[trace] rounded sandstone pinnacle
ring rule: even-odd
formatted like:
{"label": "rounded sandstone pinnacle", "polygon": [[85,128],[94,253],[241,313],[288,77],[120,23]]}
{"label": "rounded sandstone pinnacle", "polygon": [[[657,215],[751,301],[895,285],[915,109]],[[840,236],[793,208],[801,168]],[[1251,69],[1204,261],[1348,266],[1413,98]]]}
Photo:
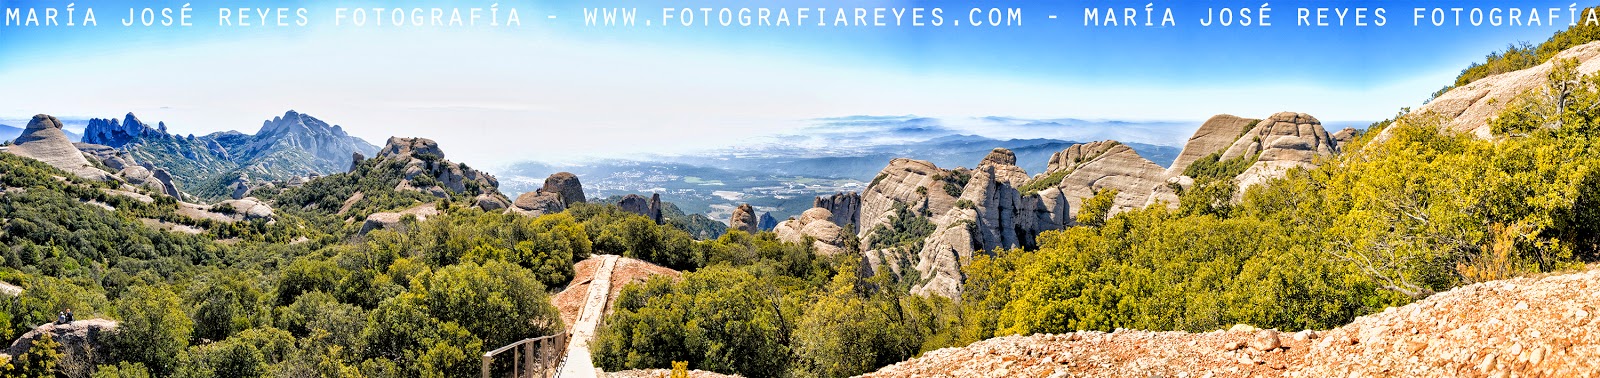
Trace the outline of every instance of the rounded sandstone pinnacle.
{"label": "rounded sandstone pinnacle", "polygon": [[1250,348],[1260,351],[1269,351],[1277,349],[1282,345],[1278,336],[1278,332],[1270,329],[1265,329],[1256,332],[1249,344]]}

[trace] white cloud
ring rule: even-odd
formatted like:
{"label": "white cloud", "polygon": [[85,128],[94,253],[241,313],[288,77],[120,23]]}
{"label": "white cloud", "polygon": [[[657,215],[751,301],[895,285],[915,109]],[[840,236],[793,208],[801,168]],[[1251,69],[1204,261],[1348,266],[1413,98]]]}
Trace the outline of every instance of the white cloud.
{"label": "white cloud", "polygon": [[61,116],[118,116],[131,110],[148,122],[165,121],[174,133],[200,133],[233,129],[253,133],[263,121],[290,109],[311,114],[380,145],[387,136],[423,136],[439,140],[452,159],[485,167],[523,160],[571,161],[584,157],[624,156],[639,153],[671,153],[745,143],[754,137],[792,131],[814,118],[858,114],[914,114],[952,119],[997,115],[1017,117],[1197,121],[1219,112],[1259,117],[1284,109],[1311,113],[1325,120],[1376,120],[1392,114],[1398,104],[1414,103],[1452,75],[1428,75],[1378,88],[1332,89],[1308,83],[1218,83],[1208,86],[1173,86],[1130,79],[1127,87],[1085,87],[1067,83],[1029,82],[998,73],[992,76],[958,76],[926,71],[907,73],[884,67],[852,67],[829,64],[829,57],[772,49],[719,50],[713,47],[577,40],[524,31],[513,33],[475,33],[442,31],[358,32],[326,30],[295,37],[269,37],[166,48],[130,49],[58,59],[50,64],[5,68],[0,78],[14,89],[0,94],[0,114],[16,118],[43,111]]}

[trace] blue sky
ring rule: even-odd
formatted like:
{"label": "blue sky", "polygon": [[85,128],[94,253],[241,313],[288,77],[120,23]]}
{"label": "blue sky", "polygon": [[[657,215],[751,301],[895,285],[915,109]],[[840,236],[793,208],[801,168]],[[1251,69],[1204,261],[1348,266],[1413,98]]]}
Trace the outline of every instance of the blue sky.
{"label": "blue sky", "polygon": [[[252,133],[262,121],[292,108],[340,125],[376,143],[391,134],[439,138],[453,156],[491,163],[634,152],[664,153],[736,144],[751,137],[798,129],[809,119],[857,114],[916,115],[956,119],[992,116],[1101,119],[1198,121],[1218,112],[1257,117],[1284,110],[1308,112],[1326,121],[1374,121],[1421,102],[1468,64],[1514,41],[1540,41],[1566,25],[1566,18],[1545,26],[1411,26],[1413,7],[1567,8],[1569,1],[1270,1],[1272,27],[1200,27],[1208,8],[1259,8],[1261,1],[1178,1],[1153,4],[1172,8],[1179,25],[1165,28],[1083,26],[1083,8],[1142,8],[1151,1],[723,1],[719,0],[437,1],[256,1],[191,1],[194,27],[122,27],[129,7],[181,7],[182,1],[73,1],[80,22],[85,8],[95,8],[97,27],[0,27],[0,82],[11,88],[0,94],[0,118],[22,118],[40,111],[66,117],[115,116],[131,111],[183,133],[236,129]],[[940,7],[947,22],[964,21],[971,7],[1022,8],[1022,27],[661,27],[661,7],[702,7]],[[397,7],[486,8],[518,9],[521,27],[334,27],[334,7]],[[308,7],[309,27],[219,27],[217,7]],[[1296,7],[1386,8],[1387,27],[1298,27]],[[583,26],[583,7],[632,7],[653,27],[609,28]],[[4,1],[0,8],[56,7],[64,13],[67,1]]]}

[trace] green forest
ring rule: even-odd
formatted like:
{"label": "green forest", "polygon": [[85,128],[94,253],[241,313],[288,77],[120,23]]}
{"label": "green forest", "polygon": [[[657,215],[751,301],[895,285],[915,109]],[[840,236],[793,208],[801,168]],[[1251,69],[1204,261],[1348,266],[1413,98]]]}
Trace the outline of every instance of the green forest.
{"label": "green forest", "polygon": [[[1600,76],[1577,74],[1576,61],[1560,61],[1549,75],[1549,87],[1520,97],[1491,122],[1494,140],[1442,133],[1437,115],[1406,113],[1372,125],[1339,156],[1238,193],[1228,181],[1255,160],[1206,157],[1185,171],[1197,184],[1181,191],[1177,211],[1160,206],[1111,214],[1112,191],[1085,200],[1075,227],[1041,234],[1038,248],[984,251],[965,262],[961,298],[911,295],[915,271],[902,278],[864,264],[859,250],[822,257],[807,243],[785,243],[770,232],[729,231],[715,239],[697,240],[714,226],[680,221],[663,225],[608,204],[576,204],[562,213],[532,217],[462,207],[473,192],[442,199],[392,189],[400,176],[380,161],[299,187],[261,193],[281,210],[276,222],[203,223],[178,216],[172,199],[143,202],[106,192],[120,183],[88,182],[34,160],[0,153],[0,279],[24,287],[22,295],[0,300],[0,339],[11,340],[70,307],[79,319],[108,318],[121,322],[95,360],[82,360],[45,346],[0,365],[0,377],[81,376],[108,377],[476,377],[483,352],[521,339],[558,333],[565,327],[548,297],[574,278],[573,264],[594,254],[626,255],[685,273],[625,286],[592,344],[595,365],[607,370],[687,367],[754,377],[838,377],[860,374],[937,349],[1004,335],[1119,329],[1210,331],[1240,323],[1285,330],[1326,329],[1463,284],[1579,268],[1600,259],[1600,113]],[[1575,27],[1538,46],[1516,47],[1464,71],[1457,85],[1553,56],[1561,48],[1600,38],[1592,28]],[[903,205],[869,248],[916,248],[934,227]],[[443,214],[360,235],[355,218],[433,201]],[[148,219],[190,225],[206,231],[192,235],[146,227]],[[357,191],[368,198],[345,215],[336,210]]]}

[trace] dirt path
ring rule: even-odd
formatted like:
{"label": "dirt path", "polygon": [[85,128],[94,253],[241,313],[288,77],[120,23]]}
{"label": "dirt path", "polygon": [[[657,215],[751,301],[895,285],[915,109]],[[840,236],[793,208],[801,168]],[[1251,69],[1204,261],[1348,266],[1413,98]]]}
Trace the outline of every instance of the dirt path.
{"label": "dirt path", "polygon": [[604,255],[602,264],[594,274],[582,311],[574,324],[565,359],[560,371],[560,377],[568,378],[583,377],[597,377],[602,373],[593,365],[588,345],[596,330],[609,296],[610,280],[618,258],[614,255]]}

